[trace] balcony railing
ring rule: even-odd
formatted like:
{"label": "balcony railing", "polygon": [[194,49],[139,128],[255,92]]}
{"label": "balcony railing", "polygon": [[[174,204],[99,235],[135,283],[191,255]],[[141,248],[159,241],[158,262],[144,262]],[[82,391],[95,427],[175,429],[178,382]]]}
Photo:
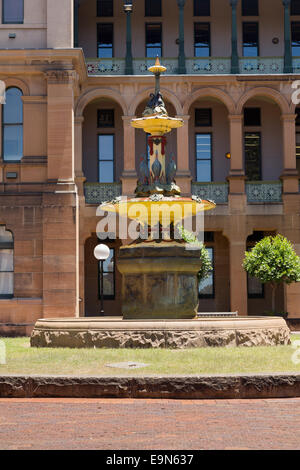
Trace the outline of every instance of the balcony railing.
{"label": "balcony railing", "polygon": [[186,59],[186,66],[187,74],[231,74],[231,61],[230,57],[223,58],[213,57],[208,57],[206,58],[190,58]]}
{"label": "balcony railing", "polygon": [[294,57],[292,61],[293,69],[293,73],[298,73],[299,75],[300,71],[300,57]]}
{"label": "balcony railing", "polygon": [[87,204],[100,204],[106,201],[110,201],[119,196],[121,196],[122,192],[122,183],[85,183],[85,199]]}
{"label": "balcony railing", "polygon": [[[254,182],[246,182],[246,193],[248,203],[282,203],[282,183],[279,181],[256,181]],[[122,195],[122,183],[85,183],[85,198],[87,204],[100,204],[103,202],[111,200]],[[227,182],[193,182],[191,188],[192,194],[198,196],[202,199],[212,200],[218,204],[224,204],[228,203],[229,186]]]}
{"label": "balcony railing", "polygon": [[227,182],[221,183],[217,183],[211,182],[207,183],[193,182],[192,185],[192,194],[198,196],[202,199],[211,200],[219,204],[224,204],[228,202],[228,198],[229,186]]}
{"label": "balcony railing", "polygon": [[259,57],[245,57],[240,59],[240,74],[279,74],[283,73],[284,65],[284,61],[283,57],[265,57],[267,58]]}
{"label": "balcony railing", "polygon": [[[186,73],[190,75],[218,75],[231,73],[231,61],[230,57],[217,57],[197,58],[186,58]],[[241,74],[282,74],[284,71],[284,57],[244,57],[239,60]],[[125,75],[125,59],[121,58],[95,58],[91,59],[87,58],[86,61],[88,75],[94,75],[98,76],[105,75]],[[148,68],[153,64],[155,59],[151,58],[133,58],[133,71],[135,75],[149,75]],[[167,68],[166,74],[174,75],[178,73],[178,58],[163,58],[162,61]],[[294,73],[300,73],[300,58],[295,57],[293,60],[293,69]]]}
{"label": "balcony railing", "polygon": [[246,182],[246,187],[247,201],[250,203],[278,203],[282,202],[282,183],[279,181],[256,181],[254,182]]}
{"label": "balcony railing", "polygon": [[[188,58],[186,61],[187,74],[230,74],[231,63],[230,58]],[[125,59],[115,58],[104,58],[100,59],[96,58],[86,60],[88,75],[125,75]],[[147,70],[154,63],[155,59],[151,58],[137,58],[133,60],[133,70],[135,75],[148,75],[151,73]],[[162,58],[163,65],[167,67],[167,74],[173,75],[178,73],[178,58]]]}

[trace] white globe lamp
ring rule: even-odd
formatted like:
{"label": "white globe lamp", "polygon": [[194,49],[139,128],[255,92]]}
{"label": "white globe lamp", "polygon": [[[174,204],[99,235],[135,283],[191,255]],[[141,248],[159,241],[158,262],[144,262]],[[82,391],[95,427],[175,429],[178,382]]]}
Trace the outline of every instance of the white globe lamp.
{"label": "white globe lamp", "polygon": [[110,254],[110,250],[108,246],[103,244],[100,244],[96,246],[94,250],[94,255],[96,259],[100,261],[104,261],[108,258]]}

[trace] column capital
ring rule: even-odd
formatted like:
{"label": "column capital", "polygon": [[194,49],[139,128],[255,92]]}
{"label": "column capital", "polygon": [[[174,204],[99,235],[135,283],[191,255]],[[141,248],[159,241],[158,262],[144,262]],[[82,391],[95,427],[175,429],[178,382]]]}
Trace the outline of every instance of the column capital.
{"label": "column capital", "polygon": [[296,121],[297,114],[293,113],[289,114],[282,114],[281,116],[281,120],[284,122],[290,122],[295,124],[295,119]]}
{"label": "column capital", "polygon": [[232,122],[238,122],[242,121],[244,116],[242,115],[244,114],[229,114],[228,117],[229,121]]}
{"label": "column capital", "polygon": [[289,7],[291,3],[291,0],[282,0],[282,2],[284,6],[285,7]]}
{"label": "column capital", "polygon": [[229,0],[230,2],[231,7],[236,7],[238,3],[238,0]]}
{"label": "column capital", "polygon": [[177,115],[175,117],[178,119],[182,119],[186,125],[187,122],[188,124],[189,118],[190,120],[190,115]]}
{"label": "column capital", "polygon": [[124,115],[123,117],[122,115],[123,125],[130,125],[132,120],[137,118],[135,117],[137,116],[131,115],[133,116]]}
{"label": "column capital", "polygon": [[83,123],[84,121],[84,117],[82,116],[76,116],[75,115],[74,120],[75,125],[78,125]]}

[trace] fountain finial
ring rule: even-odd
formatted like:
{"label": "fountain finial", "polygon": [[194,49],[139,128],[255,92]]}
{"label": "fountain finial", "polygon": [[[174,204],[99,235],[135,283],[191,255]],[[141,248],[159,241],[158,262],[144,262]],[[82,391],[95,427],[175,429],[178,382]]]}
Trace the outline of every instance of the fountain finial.
{"label": "fountain finial", "polygon": [[155,94],[156,96],[159,92],[160,94],[160,77],[161,73],[164,73],[167,69],[166,67],[160,64],[160,61],[158,55],[156,58],[155,64],[147,69],[149,71],[155,75]]}

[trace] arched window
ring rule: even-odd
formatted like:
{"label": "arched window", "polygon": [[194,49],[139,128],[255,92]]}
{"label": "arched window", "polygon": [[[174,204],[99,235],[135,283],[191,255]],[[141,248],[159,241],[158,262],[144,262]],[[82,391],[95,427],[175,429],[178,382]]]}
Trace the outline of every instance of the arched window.
{"label": "arched window", "polygon": [[13,297],[14,279],[14,245],[13,236],[11,232],[6,230],[5,226],[0,226],[0,298],[9,298]]}
{"label": "arched window", "polygon": [[17,88],[13,87],[6,90],[6,103],[3,107],[3,157],[4,161],[20,161],[23,155],[23,112],[22,91]]}

